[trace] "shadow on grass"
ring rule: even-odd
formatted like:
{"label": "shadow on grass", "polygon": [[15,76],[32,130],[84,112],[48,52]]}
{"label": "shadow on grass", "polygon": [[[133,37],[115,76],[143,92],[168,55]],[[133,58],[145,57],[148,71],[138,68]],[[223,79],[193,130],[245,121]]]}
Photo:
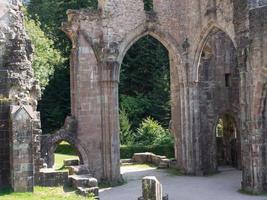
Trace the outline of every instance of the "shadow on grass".
{"label": "shadow on grass", "polygon": [[127,184],[127,180],[123,179],[115,183],[105,182],[103,182],[99,183],[99,188],[102,189],[106,188],[117,187]]}
{"label": "shadow on grass", "polygon": [[252,191],[248,191],[243,189],[239,189],[238,192],[244,195],[255,196],[267,196],[267,192],[261,193],[257,193]]}
{"label": "shadow on grass", "polygon": [[[167,168],[169,169],[164,169],[168,174],[170,176],[184,176],[184,175],[179,169],[171,168]],[[163,169],[159,169],[157,170],[161,170]]]}
{"label": "shadow on grass", "polygon": [[3,187],[5,188],[0,188],[0,196],[8,195],[13,193],[13,192],[12,188],[8,187]]}
{"label": "shadow on grass", "polygon": [[76,188],[75,190],[74,188],[67,184],[66,183],[63,187],[63,191],[66,193],[71,193],[76,192]]}

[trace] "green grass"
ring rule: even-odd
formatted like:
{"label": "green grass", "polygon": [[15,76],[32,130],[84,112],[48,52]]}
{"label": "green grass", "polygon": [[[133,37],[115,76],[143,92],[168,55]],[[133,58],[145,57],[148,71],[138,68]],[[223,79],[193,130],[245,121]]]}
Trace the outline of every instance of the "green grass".
{"label": "green grass", "polygon": [[166,169],[166,172],[171,176],[183,176],[183,174],[180,170],[173,168],[168,168],[170,169]]}
{"label": "green grass", "polygon": [[94,198],[92,197],[85,197],[75,194],[77,193],[69,188],[57,187],[50,188],[48,187],[36,187],[35,186],[34,193],[16,193],[12,192],[12,190],[7,188],[7,189],[0,190],[0,199],[3,200],[94,200]]}
{"label": "green grass", "polygon": [[78,156],[70,155],[55,153],[55,163],[54,168],[57,170],[61,170],[65,169],[63,165],[64,165],[64,160],[67,159],[76,159],[80,158]]}

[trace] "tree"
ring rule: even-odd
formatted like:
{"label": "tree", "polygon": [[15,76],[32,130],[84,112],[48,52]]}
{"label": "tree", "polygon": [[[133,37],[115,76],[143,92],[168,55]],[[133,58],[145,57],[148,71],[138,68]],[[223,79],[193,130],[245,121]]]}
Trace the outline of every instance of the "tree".
{"label": "tree", "polygon": [[54,41],[57,48],[62,52],[64,56],[68,58],[70,53],[70,42],[68,38],[65,33],[63,33],[60,29],[62,22],[67,21],[67,17],[66,13],[68,9],[74,9],[89,8],[96,9],[98,0],[31,0],[28,5],[29,13],[32,19],[37,20],[41,22],[41,27],[48,37]]}
{"label": "tree", "polygon": [[40,83],[42,89],[43,89],[48,85],[50,76],[53,75],[55,66],[61,64],[64,60],[61,55],[59,51],[55,49],[53,40],[49,39],[41,29],[40,27],[40,23],[39,21],[35,21],[27,17],[27,12],[25,11],[26,16],[24,21],[27,34],[28,34],[33,44],[34,48],[33,67],[35,74],[35,76]]}

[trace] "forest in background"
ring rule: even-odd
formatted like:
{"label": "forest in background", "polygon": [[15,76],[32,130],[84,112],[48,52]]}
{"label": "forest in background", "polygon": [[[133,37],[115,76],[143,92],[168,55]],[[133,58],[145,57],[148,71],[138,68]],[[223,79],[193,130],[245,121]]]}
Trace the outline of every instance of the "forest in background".
{"label": "forest in background", "polygon": [[[120,110],[121,140],[121,144],[128,145],[159,145],[172,144],[173,140],[168,129],[170,120],[170,77],[168,51],[161,43],[151,36],[145,36],[138,41],[130,48],[125,57],[121,66],[119,92]],[[35,74],[41,85],[42,89],[42,99],[39,103],[38,109],[41,113],[42,128],[44,134],[51,134],[62,126],[67,115],[70,115],[70,86],[69,61],[71,45],[70,41],[65,34],[60,29],[61,23],[67,21],[66,11],[69,9],[79,9],[83,8],[92,9],[97,9],[97,0],[31,0],[27,5],[25,12],[25,26],[35,48],[35,54],[33,64]],[[152,9],[151,1],[145,1],[145,9]]]}

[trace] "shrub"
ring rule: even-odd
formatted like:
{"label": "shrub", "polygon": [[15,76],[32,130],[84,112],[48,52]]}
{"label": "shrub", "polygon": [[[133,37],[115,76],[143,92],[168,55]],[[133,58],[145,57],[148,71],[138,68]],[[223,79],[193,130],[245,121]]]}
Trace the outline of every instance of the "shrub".
{"label": "shrub", "polygon": [[137,144],[146,145],[157,145],[162,144],[160,145],[169,144],[173,144],[173,140],[169,130],[165,129],[155,120],[150,117],[149,117],[143,121],[140,126],[137,130],[137,134],[136,141]]}

